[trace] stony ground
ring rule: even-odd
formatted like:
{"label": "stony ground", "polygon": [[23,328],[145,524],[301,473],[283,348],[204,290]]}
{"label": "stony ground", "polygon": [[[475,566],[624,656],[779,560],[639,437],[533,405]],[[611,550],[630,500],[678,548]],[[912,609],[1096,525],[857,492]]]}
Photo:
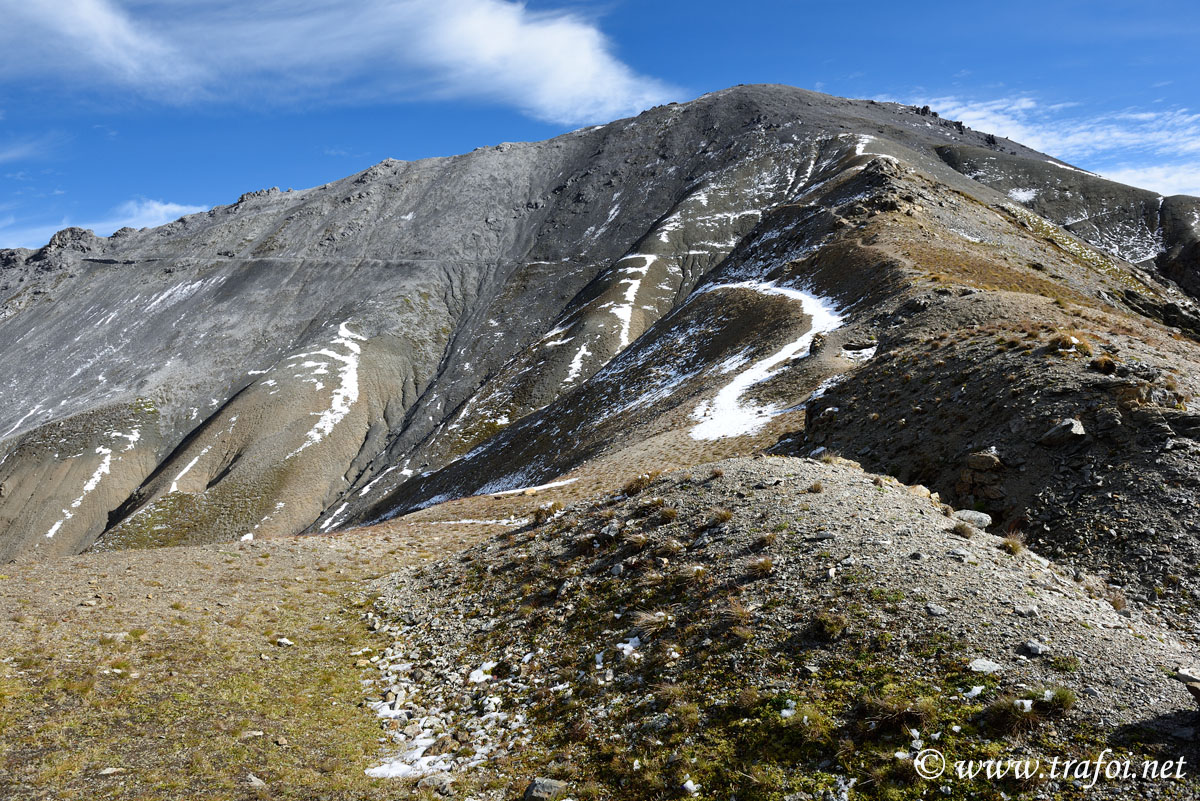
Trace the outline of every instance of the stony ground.
{"label": "stony ground", "polygon": [[1192,779],[1103,781],[1088,790],[1086,779],[921,779],[914,767],[921,750],[937,747],[948,759],[1094,759],[1106,749],[1140,767],[1145,759],[1200,761],[1195,704],[1173,672],[1194,665],[1194,633],[1169,629],[1152,609],[1102,581],[980,530],[981,517],[951,511],[925,490],[866,472],[849,461],[759,456],[634,480],[620,491],[584,496],[573,484],[536,493],[465,499],[381,526],[333,536],[90,555],[4,567],[0,579],[0,797],[18,799],[101,798],[520,798],[533,779],[573,799],[679,797],[759,799],[894,798],[1200,798]]}
{"label": "stony ground", "polygon": [[380,623],[394,641],[375,663],[381,680],[372,707],[386,719],[395,745],[386,772],[462,797],[515,798],[534,774],[565,782],[573,797],[855,798],[978,797],[1200,797],[1191,781],[1107,781],[1090,790],[1071,780],[920,780],[912,760],[923,748],[939,747],[948,760],[1001,758],[1094,759],[1107,747],[1132,760],[1194,758],[1195,703],[1172,673],[1196,654],[1190,635],[1164,629],[1114,587],[974,528],[920,489],[864,472],[848,461],[772,458],[733,460],[695,471],[647,479],[595,501],[542,511],[543,524],[503,535],[451,559],[403,570],[381,582]]}

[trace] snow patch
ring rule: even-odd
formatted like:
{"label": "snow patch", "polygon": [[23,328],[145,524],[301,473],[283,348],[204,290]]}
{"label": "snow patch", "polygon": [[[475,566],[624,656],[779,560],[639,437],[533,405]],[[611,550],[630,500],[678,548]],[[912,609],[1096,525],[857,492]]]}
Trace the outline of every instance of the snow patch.
{"label": "snow patch", "polygon": [[[341,353],[327,348],[309,353],[299,354],[295,359],[303,359],[313,356],[324,356],[342,363],[338,371],[339,385],[333,390],[330,408],[320,413],[314,413],[320,418],[307,435],[305,443],[288,455],[288,459],[295,456],[311,445],[318,444],[333,431],[334,427],[348,415],[359,394],[358,367],[361,348],[355,340],[362,341],[366,338],[355,333],[343,321],[338,330],[338,336],[333,341],[333,345],[341,346],[347,352]],[[290,367],[298,366],[292,363]]]}
{"label": "snow patch", "polygon": [[785,363],[797,357],[807,357],[813,339],[817,334],[831,331],[842,325],[844,319],[831,300],[786,287],[777,287],[773,283],[743,282],[742,283],[709,287],[704,291],[715,291],[719,289],[744,288],[767,294],[783,295],[801,303],[805,313],[811,317],[810,329],[805,334],[770,356],[756,362],[740,373],[711,399],[702,402],[693,410],[692,417],[700,422],[689,431],[691,438],[698,440],[711,440],[752,434],[761,429],[770,418],[783,411],[775,406],[742,401],[742,396],[752,387],[775,376]]}

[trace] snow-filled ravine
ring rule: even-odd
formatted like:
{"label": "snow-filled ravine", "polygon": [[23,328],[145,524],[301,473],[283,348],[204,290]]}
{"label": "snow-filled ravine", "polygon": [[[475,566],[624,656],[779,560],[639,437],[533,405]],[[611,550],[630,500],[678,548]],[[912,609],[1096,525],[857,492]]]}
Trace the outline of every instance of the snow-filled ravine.
{"label": "snow-filled ravine", "polygon": [[719,391],[712,399],[701,402],[694,410],[691,416],[700,422],[690,430],[690,437],[699,440],[712,440],[755,433],[784,409],[772,404],[763,405],[742,398],[751,387],[775,376],[788,361],[808,356],[813,337],[839,328],[845,319],[832,300],[791,288],[777,286],[772,282],[747,282],[711,286],[700,291],[717,291],[733,289],[747,289],[765,294],[781,295],[800,302],[804,311],[811,319],[810,328],[805,334],[773,354],[750,365]]}

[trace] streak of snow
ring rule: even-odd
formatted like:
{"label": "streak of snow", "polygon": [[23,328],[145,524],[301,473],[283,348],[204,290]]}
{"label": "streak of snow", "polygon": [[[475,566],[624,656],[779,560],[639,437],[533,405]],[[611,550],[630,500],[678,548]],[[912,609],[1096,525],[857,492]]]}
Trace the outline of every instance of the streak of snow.
{"label": "streak of snow", "polygon": [[15,431],[23,424],[25,420],[42,410],[42,406],[39,402],[33,409],[20,419],[7,431],[0,435],[0,439],[2,439]]}
{"label": "streak of snow", "polygon": [[633,306],[642,281],[646,276],[652,264],[657,261],[658,256],[650,254],[632,254],[620,260],[622,262],[634,259],[644,259],[644,265],[640,268],[624,268],[622,272],[637,277],[631,277],[622,282],[629,285],[624,298],[624,305],[614,306],[612,312],[621,322],[620,347],[625,348],[630,343],[630,334]]}
{"label": "streak of snow", "polygon": [[517,494],[532,491],[534,492],[558,487],[568,485],[577,481],[577,477],[535,486],[526,487],[497,491],[479,492],[478,495],[484,495],[499,496]]}
{"label": "streak of snow", "polygon": [[305,443],[288,455],[288,459],[295,456],[311,445],[318,444],[333,431],[334,427],[348,415],[353,404],[357,401],[359,393],[358,376],[358,365],[361,348],[354,340],[364,341],[365,337],[355,333],[344,322],[339,326],[338,335],[332,343],[341,346],[348,352],[342,353],[326,348],[310,353],[299,354],[296,358],[301,359],[312,356],[325,356],[342,363],[339,373],[340,385],[333,390],[330,408],[320,413],[314,413],[320,418],[307,435]]}
{"label": "streak of snow", "polygon": [[510,517],[503,519],[469,519],[428,521],[429,524],[438,525],[502,525],[519,526],[529,524],[529,518],[524,518]]}
{"label": "streak of snow", "polygon": [[752,402],[742,403],[742,396],[753,386],[771,378],[779,372],[780,366],[797,357],[807,357],[813,336],[834,330],[843,323],[844,318],[830,300],[786,287],[778,287],[771,283],[743,282],[736,284],[707,287],[705,291],[738,288],[749,289],[766,294],[778,294],[799,301],[811,320],[810,328],[806,333],[767,358],[761,359],[739,374],[710,400],[702,401],[692,413],[692,418],[701,421],[688,432],[693,439],[710,440],[751,434],[757,431],[782,410],[773,405],[760,405]]}
{"label": "streak of snow", "polygon": [[573,359],[569,367],[568,375],[564,381],[564,384],[572,383],[578,378],[581,373],[583,364],[583,359],[591,354],[586,345],[582,344]]}
{"label": "streak of snow", "polygon": [[172,482],[169,492],[178,492],[178,481],[184,477],[198,462],[200,458],[209,452],[211,446],[206,446],[189,462],[175,478]]}
{"label": "streak of snow", "polygon": [[[78,509],[87,495],[96,489],[104,476],[111,473],[112,450],[103,446],[98,446],[95,452],[103,457],[96,470],[84,485],[80,496],[71,503],[70,509]],[[61,528],[65,522],[73,517],[74,513],[67,509],[62,510],[64,517],[55,523],[46,533],[46,538],[52,538]]]}

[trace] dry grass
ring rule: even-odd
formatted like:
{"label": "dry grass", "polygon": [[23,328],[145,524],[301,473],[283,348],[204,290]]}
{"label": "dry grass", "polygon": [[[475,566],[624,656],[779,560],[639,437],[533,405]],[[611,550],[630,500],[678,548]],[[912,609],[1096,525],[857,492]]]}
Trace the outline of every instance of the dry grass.
{"label": "dry grass", "polygon": [[729,522],[733,517],[733,512],[726,508],[717,508],[712,510],[707,521],[709,526],[718,526]]}
{"label": "dry grass", "polygon": [[[364,671],[350,654],[365,646],[379,648],[349,597],[370,579],[410,560],[369,536],[362,548],[283,542],[250,549],[185,548],[69,559],[69,571],[55,563],[24,566],[0,586],[0,604],[25,598],[26,620],[0,623],[0,667],[0,786],[9,781],[37,790],[37,797],[68,799],[274,798],[278,799],[345,798],[390,801],[399,790],[395,783],[366,777],[364,770],[381,761],[380,721],[360,708]],[[93,608],[78,607],[79,590],[93,577],[100,604]],[[257,792],[246,783],[251,772],[268,784]],[[297,643],[290,649],[271,645],[281,635]],[[61,597],[33,587],[53,586],[61,581]],[[256,558],[256,551],[273,553],[273,559]],[[122,771],[101,776],[108,767]]]}
{"label": "dry grass", "polygon": [[1080,332],[1076,330],[1062,330],[1054,333],[1048,341],[1047,348],[1054,352],[1076,352],[1085,356],[1090,356],[1093,351],[1090,341]]}
{"label": "dry grass", "polygon": [[1003,550],[1011,555],[1015,556],[1024,551],[1025,547],[1024,535],[1019,532],[1014,532],[1003,539],[999,546]]}
{"label": "dry grass", "polygon": [[748,566],[748,571],[751,576],[757,578],[764,578],[770,575],[774,569],[774,563],[770,556],[764,556],[751,560]]}

